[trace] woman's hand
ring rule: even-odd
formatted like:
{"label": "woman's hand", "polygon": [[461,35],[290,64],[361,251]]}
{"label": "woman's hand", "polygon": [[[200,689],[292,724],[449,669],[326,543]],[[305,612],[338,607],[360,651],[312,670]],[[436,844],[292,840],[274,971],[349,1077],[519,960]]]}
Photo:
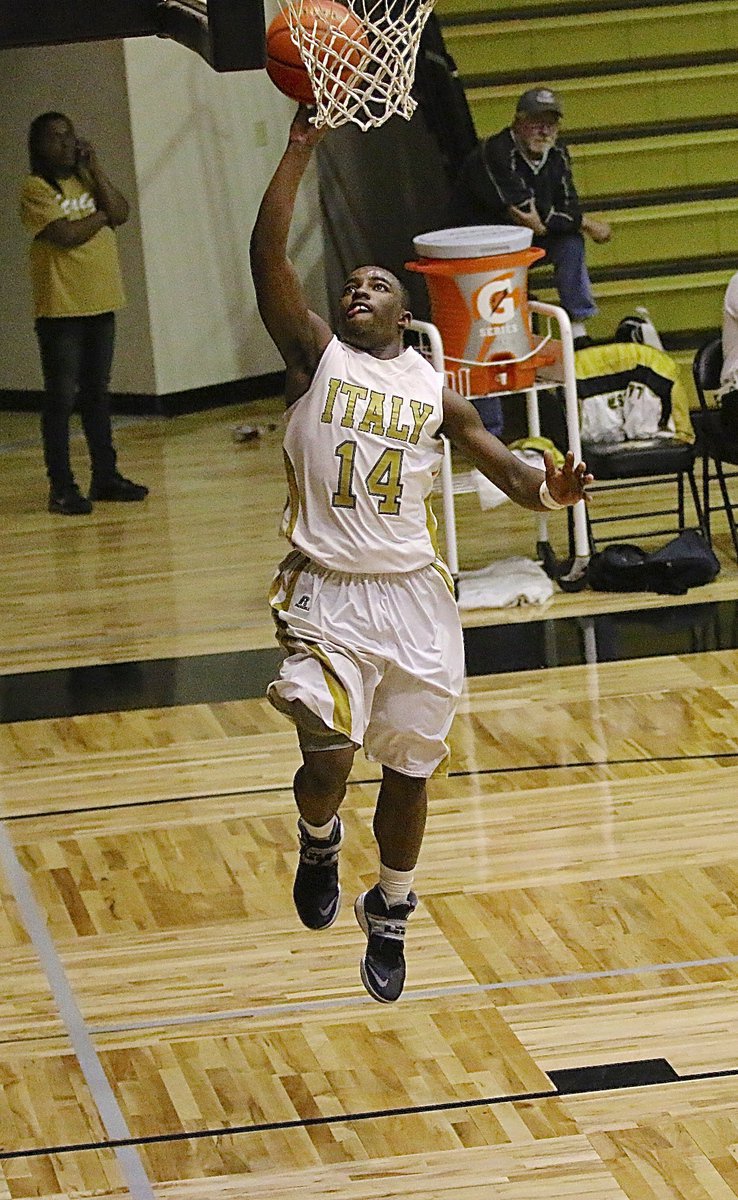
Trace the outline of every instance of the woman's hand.
{"label": "woman's hand", "polygon": [[78,165],[81,169],[89,171],[91,175],[95,176],[99,171],[99,165],[94,147],[88,140],[81,138],[77,138],[77,161]]}

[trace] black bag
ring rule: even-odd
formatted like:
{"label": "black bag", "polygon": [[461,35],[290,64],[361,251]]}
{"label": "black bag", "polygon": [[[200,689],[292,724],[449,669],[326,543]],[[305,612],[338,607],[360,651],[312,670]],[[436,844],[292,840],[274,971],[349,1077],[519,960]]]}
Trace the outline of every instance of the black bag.
{"label": "black bag", "polygon": [[624,543],[610,545],[590,559],[587,572],[587,582],[595,591],[639,591],[678,595],[684,594],[690,588],[712,582],[721,568],[718,559],[701,534],[694,530],[687,530],[658,551],[650,553],[635,545]]}
{"label": "black bag", "polygon": [[638,315],[629,316],[621,320],[616,329],[614,337],[614,342],[631,342],[651,346],[657,349],[664,350],[663,344],[659,334],[645,309],[642,309]]}

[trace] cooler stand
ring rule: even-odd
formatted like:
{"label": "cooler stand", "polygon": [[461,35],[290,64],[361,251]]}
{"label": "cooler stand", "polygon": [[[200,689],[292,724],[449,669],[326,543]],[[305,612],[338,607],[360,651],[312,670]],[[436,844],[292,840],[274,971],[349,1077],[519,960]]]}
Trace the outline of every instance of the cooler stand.
{"label": "cooler stand", "polygon": [[[547,319],[549,332],[544,341],[551,341],[551,322],[557,322],[560,336],[562,378],[544,378],[539,376],[528,386],[482,393],[497,396],[525,393],[529,437],[540,436],[539,391],[549,390],[554,386],[563,386],[565,397],[565,414],[569,447],[578,463],[582,458],[573,341],[570,319],[565,309],[529,299],[529,310]],[[456,582],[459,575],[458,550],[454,498],[454,487],[450,446],[444,436],[444,455],[441,470],[442,498],[446,536],[446,562]],[[561,579],[574,585],[584,576],[590,556],[590,549],[585,502],[580,500],[571,510],[574,558],[566,574]],[[441,335],[436,325],[426,322],[412,321],[408,328],[427,340],[429,360],[437,371],[447,377],[449,373]],[[550,565],[556,561],[548,536],[548,513],[539,513],[537,551],[545,564]],[[464,362],[467,367],[487,367],[490,363]],[[465,392],[467,399],[482,398]],[[511,360],[510,365],[524,360]]]}

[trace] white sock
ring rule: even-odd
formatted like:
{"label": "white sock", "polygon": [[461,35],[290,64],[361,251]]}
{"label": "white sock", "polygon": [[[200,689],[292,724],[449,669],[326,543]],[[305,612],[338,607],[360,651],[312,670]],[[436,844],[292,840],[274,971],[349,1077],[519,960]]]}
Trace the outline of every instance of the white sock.
{"label": "white sock", "polygon": [[335,829],[335,825],[338,818],[334,814],[325,825],[315,826],[307,822],[304,818],[300,817],[300,821],[303,827],[309,835],[311,837],[318,840],[329,840]]}
{"label": "white sock", "polygon": [[406,871],[399,871],[391,869],[380,863],[380,869],[379,886],[389,907],[406,902],[411,888],[414,876],[414,870]]}
{"label": "white sock", "polygon": [[581,337],[586,336],[586,327],[584,323],[579,321],[571,321],[571,325],[572,335],[574,339]]}

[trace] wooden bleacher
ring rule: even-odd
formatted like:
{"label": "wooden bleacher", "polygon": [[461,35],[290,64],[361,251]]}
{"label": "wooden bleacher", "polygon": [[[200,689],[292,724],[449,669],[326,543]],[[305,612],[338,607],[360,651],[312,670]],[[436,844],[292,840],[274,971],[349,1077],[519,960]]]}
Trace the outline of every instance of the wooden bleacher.
{"label": "wooden bleacher", "polygon": [[[520,91],[538,82],[551,86],[562,96],[565,112],[564,137],[571,150],[579,192],[587,211],[607,216],[613,227],[613,240],[607,245],[588,244],[588,258],[600,312],[589,328],[595,338],[607,338],[619,320],[638,304],[645,304],[669,346],[692,349],[719,327],[724,286],[738,266],[738,185],[734,168],[738,134],[738,4],[736,0],[622,5],[621,0],[519,0],[504,5],[476,0],[439,0],[437,9],[447,48],[459,67],[479,137],[485,137],[510,122]],[[533,287],[542,300],[556,298],[545,270],[532,275]]]}

